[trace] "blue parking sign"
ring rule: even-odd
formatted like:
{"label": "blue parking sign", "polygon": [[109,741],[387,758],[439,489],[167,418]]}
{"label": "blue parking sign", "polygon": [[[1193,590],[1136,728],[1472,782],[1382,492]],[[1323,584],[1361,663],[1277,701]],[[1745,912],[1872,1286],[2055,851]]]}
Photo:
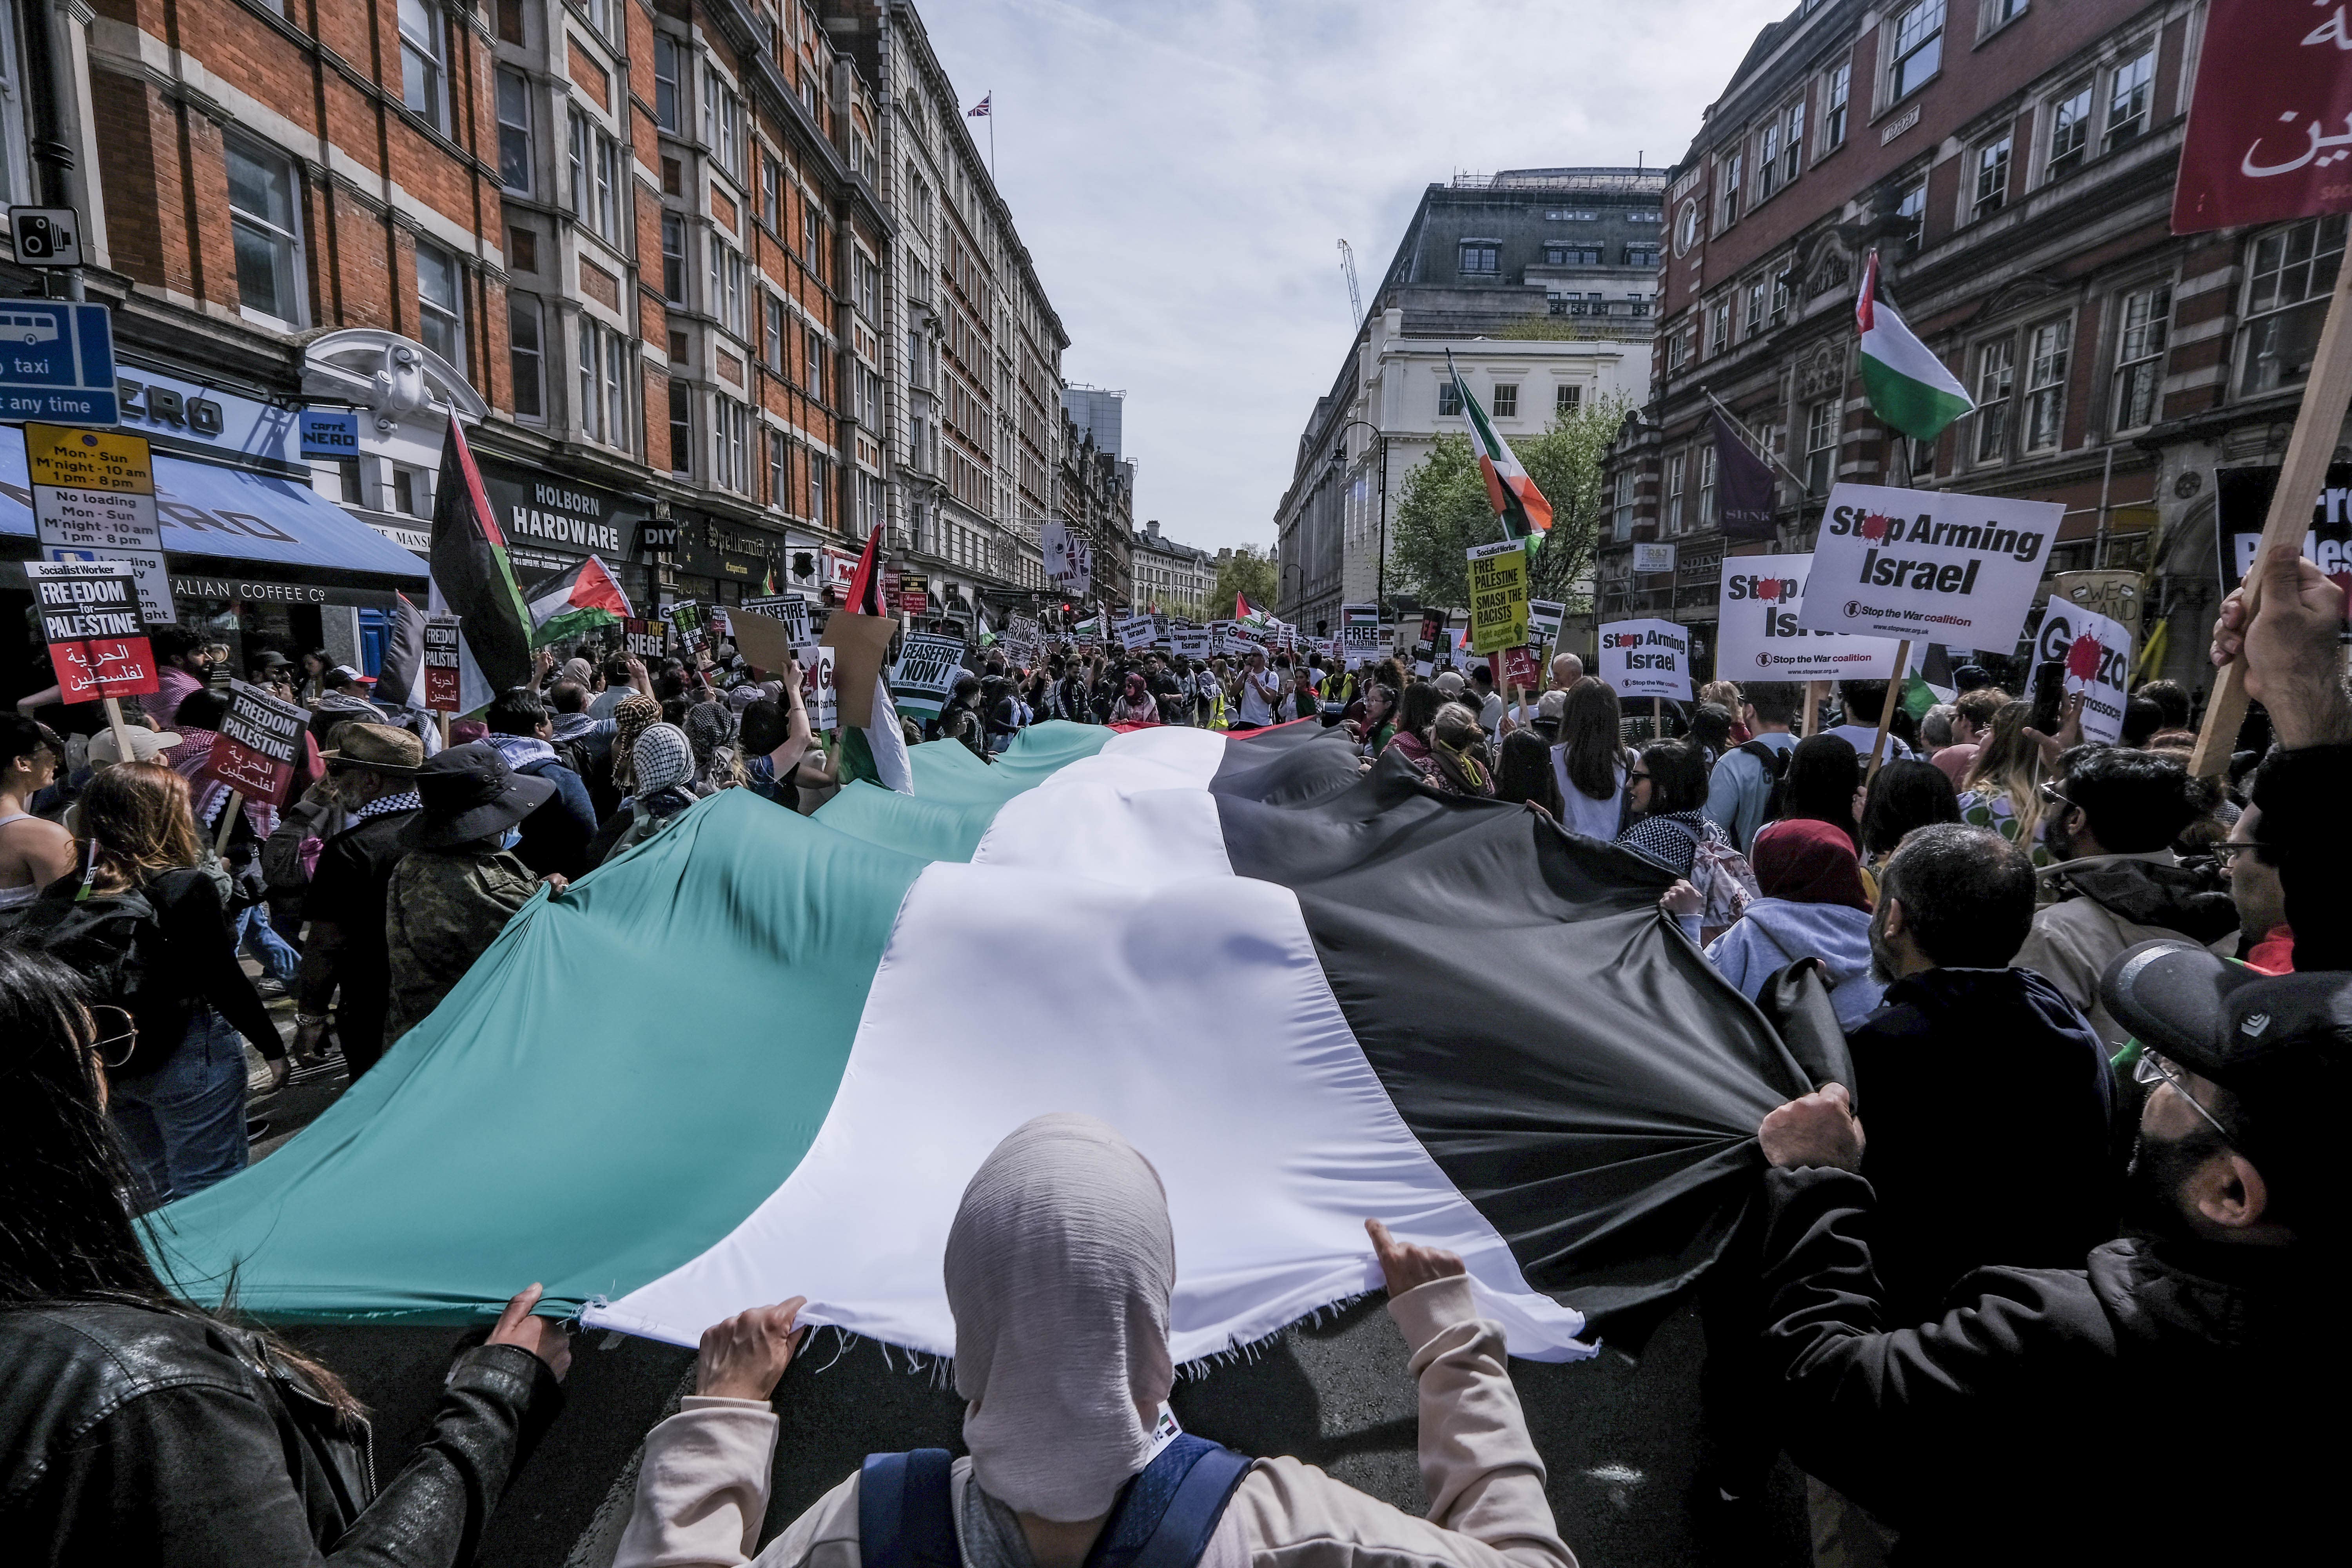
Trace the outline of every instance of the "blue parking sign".
{"label": "blue parking sign", "polygon": [[119,417],[109,307],[42,299],[0,299],[0,421],[37,420],[79,425],[114,425]]}
{"label": "blue parking sign", "polygon": [[327,411],[305,409],[298,416],[301,457],[306,459],[337,459],[360,456],[359,415],[354,411]]}

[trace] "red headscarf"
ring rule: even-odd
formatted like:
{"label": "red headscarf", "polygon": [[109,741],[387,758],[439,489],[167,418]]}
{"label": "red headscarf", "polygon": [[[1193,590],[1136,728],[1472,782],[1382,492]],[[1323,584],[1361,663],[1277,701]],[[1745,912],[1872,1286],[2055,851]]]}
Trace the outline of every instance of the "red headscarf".
{"label": "red headscarf", "polygon": [[1850,838],[1834,824],[1811,819],[1789,819],[1771,824],[1759,833],[1751,847],[1750,860],[1763,895],[1789,901],[1844,905],[1866,911],[1873,910]]}

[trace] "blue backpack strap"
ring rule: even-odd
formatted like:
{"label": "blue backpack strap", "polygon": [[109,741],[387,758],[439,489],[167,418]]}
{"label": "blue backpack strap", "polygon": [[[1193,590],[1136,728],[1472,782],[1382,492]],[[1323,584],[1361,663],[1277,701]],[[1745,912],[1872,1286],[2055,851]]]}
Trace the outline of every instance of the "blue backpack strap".
{"label": "blue backpack strap", "polygon": [[951,1454],[942,1448],[867,1456],[861,1471],[859,1499],[860,1555],[862,1568],[962,1568],[953,1516],[950,1486]]}
{"label": "blue backpack strap", "polygon": [[1085,1568],[1192,1568],[1208,1544],[1236,1487],[1254,1461],[1206,1439],[1185,1434],[1172,1439],[1146,1469],[1127,1483]]}

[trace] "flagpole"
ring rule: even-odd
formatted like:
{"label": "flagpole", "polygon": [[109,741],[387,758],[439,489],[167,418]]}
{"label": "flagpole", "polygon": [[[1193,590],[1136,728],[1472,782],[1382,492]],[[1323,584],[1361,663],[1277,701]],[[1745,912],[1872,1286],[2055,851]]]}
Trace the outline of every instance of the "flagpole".
{"label": "flagpole", "polygon": [[1720,415],[1729,421],[1759,456],[1788,478],[1797,486],[1801,498],[1808,500],[1812,499],[1812,494],[1806,480],[1767,449],[1762,442],[1743,421],[1703,384],[1698,390]]}

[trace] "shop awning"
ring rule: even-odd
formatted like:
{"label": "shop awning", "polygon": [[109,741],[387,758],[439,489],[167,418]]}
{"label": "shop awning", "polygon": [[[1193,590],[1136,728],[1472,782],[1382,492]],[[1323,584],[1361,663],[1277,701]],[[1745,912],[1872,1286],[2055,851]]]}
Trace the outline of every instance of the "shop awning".
{"label": "shop awning", "polygon": [[[425,563],[303,484],[251,472],[156,454],[153,460],[162,543],[165,552],[257,563],[320,568],[421,583]],[[0,427],[0,537],[37,538],[21,426]]]}

